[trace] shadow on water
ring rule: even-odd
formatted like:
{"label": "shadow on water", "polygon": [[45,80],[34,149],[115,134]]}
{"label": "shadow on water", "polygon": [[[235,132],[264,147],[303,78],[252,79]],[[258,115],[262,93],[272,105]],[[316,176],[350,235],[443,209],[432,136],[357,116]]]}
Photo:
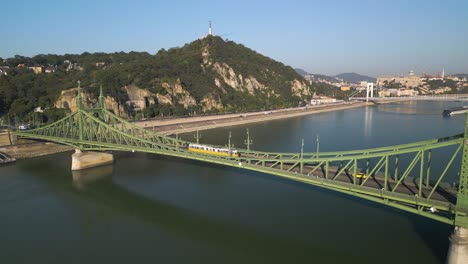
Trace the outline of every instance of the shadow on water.
{"label": "shadow on water", "polygon": [[[375,210],[379,210],[390,211],[397,215],[403,215],[411,224],[415,233],[420,237],[440,263],[445,263],[449,245],[449,237],[453,230],[453,226],[407,212],[373,202],[367,200],[333,191],[319,187],[289,180],[263,173],[252,171],[244,170],[237,168],[214,164],[199,162],[201,161],[184,160],[184,162],[198,165],[202,164],[205,166],[218,169],[221,168],[226,171],[242,171],[242,173],[251,177],[258,177],[272,181],[295,186],[304,189],[314,189],[314,191],[325,193],[332,193],[341,198],[363,204]],[[176,160],[177,158],[162,156],[156,156],[160,159],[165,159]],[[408,254],[411,254],[411,249],[409,249]],[[413,256],[408,258],[412,260]]]}
{"label": "shadow on water", "polygon": [[408,218],[411,222],[415,231],[421,238],[424,242],[430,249],[433,254],[441,263],[445,263],[450,243],[449,242],[449,237],[453,230],[453,226],[446,224],[438,222],[434,220],[414,215],[408,215]]}
{"label": "shadow on water", "polygon": [[[69,172],[70,164],[66,162],[59,165],[62,173],[58,175],[42,168],[56,167],[57,163],[49,159],[45,159],[23,165],[21,169],[28,171],[33,171],[39,181],[58,194],[64,194],[62,200],[66,202],[71,202],[68,196],[73,195],[82,204],[92,204],[100,211],[107,211],[111,215],[123,215],[137,221],[169,232],[179,237],[201,244],[206,244],[224,256],[232,256],[232,262],[247,259],[253,262],[260,262],[279,263],[321,259],[329,263],[335,263],[359,261],[359,263],[370,263],[360,255],[338,254],[340,248],[335,248],[325,245],[321,247],[310,247],[301,241],[264,232],[260,232],[251,227],[219,220],[182,208],[170,204],[166,202],[152,199],[131,191],[112,181],[113,165],[109,165],[81,171]],[[332,193],[338,197],[363,204],[375,210],[383,210],[402,215],[410,221],[416,233],[442,264],[445,260],[449,244],[448,237],[451,233],[452,227],[438,222],[358,198],[309,185],[284,179],[261,173],[241,170],[243,174],[253,177],[258,177],[277,182],[328,194]],[[194,161],[184,161],[184,162],[232,171],[239,171],[239,169]],[[89,214],[83,206],[70,205],[79,208],[81,214]],[[161,160],[181,160],[175,158],[160,156],[155,156]],[[411,248],[408,248],[408,259],[415,259],[411,256]],[[392,263],[390,258],[379,263]]]}
{"label": "shadow on water", "polygon": [[[24,171],[32,171],[39,176],[40,180],[47,185],[56,193],[72,194],[78,196],[80,202],[91,203],[102,211],[108,211],[112,214],[122,214],[135,220],[170,232],[178,236],[198,243],[207,244],[218,252],[222,252],[229,256],[239,257],[254,262],[283,263],[287,261],[300,262],[316,257],[323,258],[330,262],[339,263],[348,260],[354,256],[336,254],[330,247],[312,248],[302,242],[258,231],[249,227],[212,219],[185,209],[174,206],[162,201],[150,199],[128,190],[112,181],[112,165],[105,166],[87,170],[73,172],[69,175],[54,175],[45,170],[38,170],[39,167],[50,167],[54,166],[49,159],[35,164],[21,167]],[[64,195],[63,200],[67,201],[68,197]]]}

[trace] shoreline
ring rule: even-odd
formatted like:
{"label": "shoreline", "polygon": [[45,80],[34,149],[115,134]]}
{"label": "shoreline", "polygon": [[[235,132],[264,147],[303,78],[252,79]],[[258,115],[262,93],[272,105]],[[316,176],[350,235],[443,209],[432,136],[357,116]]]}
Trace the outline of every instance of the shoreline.
{"label": "shoreline", "polygon": [[133,124],[160,134],[168,136],[170,135],[186,133],[217,128],[241,125],[288,118],[308,115],[327,112],[337,111],[373,105],[375,103],[367,102],[356,102],[352,103],[344,103],[336,104],[294,108],[248,113],[240,113],[215,116],[195,117],[185,117],[166,120],[154,120],[133,122]]}
{"label": "shoreline", "polygon": [[74,148],[70,146],[57,143],[49,142],[38,142],[34,141],[36,142],[31,142],[18,144],[14,145],[0,147],[0,152],[3,152],[16,159],[17,160],[33,158],[48,155],[65,152],[70,152],[74,150]]}

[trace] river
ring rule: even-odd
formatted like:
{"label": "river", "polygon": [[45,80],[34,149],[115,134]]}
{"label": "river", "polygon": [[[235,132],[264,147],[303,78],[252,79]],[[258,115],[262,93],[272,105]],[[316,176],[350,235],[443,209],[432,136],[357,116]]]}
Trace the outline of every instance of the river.
{"label": "river", "polygon": [[[80,172],[71,172],[70,152],[18,161],[14,164],[0,167],[0,263],[252,263],[444,263],[452,227],[429,219],[342,194],[260,173],[155,155],[136,153],[115,153],[115,164]],[[465,119],[464,114],[444,119],[442,109],[464,105],[460,102],[406,102],[359,108],[226,128],[202,131],[201,142],[225,145],[228,139],[228,131],[232,131],[232,143],[243,147],[246,127],[250,129],[250,135],[253,140],[252,149],[281,152],[299,152],[303,137],[306,151],[317,151],[316,139],[319,134],[320,151],[349,150],[407,143],[463,133]],[[194,140],[192,133],[182,138]],[[454,171],[449,180],[456,179]]]}

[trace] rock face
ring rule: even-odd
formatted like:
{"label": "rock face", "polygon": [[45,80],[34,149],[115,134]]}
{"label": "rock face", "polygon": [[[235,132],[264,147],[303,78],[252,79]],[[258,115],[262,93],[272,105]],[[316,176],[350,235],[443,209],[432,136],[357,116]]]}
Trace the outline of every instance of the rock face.
{"label": "rock face", "polygon": [[214,98],[212,94],[208,94],[210,95],[205,96],[201,102],[203,107],[202,109],[204,112],[213,109],[222,109],[223,107],[219,99],[217,100]]}
{"label": "rock face", "polygon": [[311,95],[309,87],[303,82],[298,81],[300,80],[295,79],[295,80],[291,82],[292,87],[291,88],[293,95],[298,97],[309,96]]}
{"label": "rock face", "polygon": [[[174,100],[175,101],[179,104],[183,105],[185,109],[186,108],[196,105],[196,103],[195,98],[192,97],[189,92],[185,90],[182,86],[180,82],[180,78],[174,83],[172,84],[165,82],[161,85],[167,90],[165,91],[169,94],[165,97],[169,96],[169,98],[175,98],[173,97],[177,98],[167,103],[174,104]],[[158,96],[158,101],[161,96],[161,94],[159,98]]]}
{"label": "rock face", "polygon": [[54,106],[57,108],[68,108],[73,112],[77,110],[77,105],[76,100],[78,88],[72,88],[67,90],[62,91],[60,96],[59,97],[56,101]]}
{"label": "rock face", "polygon": [[[255,90],[259,90],[261,91],[266,90],[270,90],[266,86],[255,79],[252,75],[247,78],[243,78],[241,74],[236,75],[236,72],[228,64],[224,63],[221,64],[217,62],[212,65],[214,70],[221,77],[225,84],[234,89],[238,91],[247,91],[251,95],[253,95]],[[217,78],[214,79],[215,84],[218,88],[222,88],[221,81]],[[223,88],[223,92],[226,93],[226,92]]]}
{"label": "rock face", "polygon": [[[77,105],[77,98],[78,88],[73,88],[66,90],[62,91],[61,94],[56,101],[54,105],[57,108],[64,108],[69,109],[73,112],[77,110],[78,106]],[[122,117],[127,118],[128,116],[124,109],[113,97],[109,96],[104,96],[104,104],[107,109],[111,110],[118,115]],[[95,96],[89,93],[82,90],[82,100],[85,105],[91,106],[96,104],[98,100]]]}
{"label": "rock face", "polygon": [[130,102],[134,104],[138,105],[139,108],[144,109],[146,105],[146,100],[151,106],[151,104],[155,104],[154,95],[149,91],[145,89],[141,89],[134,85],[128,85],[130,86],[125,86],[124,89],[127,93]]}

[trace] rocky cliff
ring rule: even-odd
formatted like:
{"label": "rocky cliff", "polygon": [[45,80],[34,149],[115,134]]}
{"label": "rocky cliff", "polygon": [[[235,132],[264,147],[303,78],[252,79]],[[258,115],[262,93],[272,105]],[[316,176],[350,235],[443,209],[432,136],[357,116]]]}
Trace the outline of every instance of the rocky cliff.
{"label": "rocky cliff", "polygon": [[[77,98],[78,88],[73,88],[62,91],[54,105],[54,107],[59,108],[66,108],[73,112],[77,110],[78,106],[77,105]],[[127,119],[128,115],[123,106],[116,102],[115,98],[108,96],[104,96],[104,104],[107,109],[111,110],[118,115]],[[90,93],[86,91],[82,91],[82,100],[84,104],[88,106],[92,106],[97,104],[98,99],[95,95]]]}

